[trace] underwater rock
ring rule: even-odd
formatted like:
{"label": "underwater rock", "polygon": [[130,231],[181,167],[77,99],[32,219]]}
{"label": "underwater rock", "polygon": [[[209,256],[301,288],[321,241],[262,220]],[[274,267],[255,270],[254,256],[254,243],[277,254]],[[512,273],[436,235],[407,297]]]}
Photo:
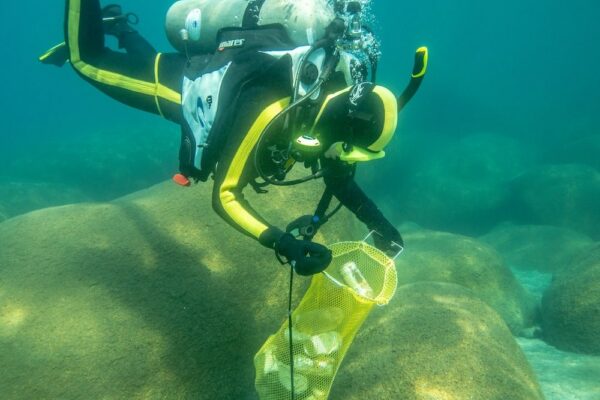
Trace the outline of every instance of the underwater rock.
{"label": "underwater rock", "polygon": [[510,193],[508,183],[531,164],[523,146],[513,139],[501,135],[482,134],[465,137],[457,143],[449,146],[440,151],[434,151],[423,155],[421,162],[415,172],[405,177],[404,191],[396,195],[402,199],[397,204],[397,210],[401,211],[403,216],[426,227],[472,235],[483,234],[506,218],[510,211],[504,207]]}
{"label": "underwater rock", "polygon": [[62,205],[90,201],[90,198],[76,188],[64,184],[43,182],[11,182],[0,182],[0,221],[3,213],[7,218],[35,210]]}
{"label": "underwater rock", "polygon": [[561,351],[540,339],[534,339],[516,338],[537,376],[546,400],[595,400],[600,398],[600,386],[597,381],[600,374],[600,358],[596,356],[585,355]]}
{"label": "underwater rock", "polygon": [[423,282],[400,287],[390,305],[374,310],[364,328],[358,335],[334,384],[331,398],[348,400],[369,399],[392,399],[415,400],[438,399],[496,399],[529,400],[543,399],[537,379],[520,348],[499,315],[482,301],[471,291],[459,285],[434,282]]}
{"label": "underwater rock", "polygon": [[567,229],[552,226],[530,225],[501,225],[489,233],[481,237],[480,240],[494,247],[504,258],[511,267],[528,270],[533,269],[542,272],[554,272],[565,268],[572,262],[573,258],[578,256],[592,246],[594,242],[586,235]]}
{"label": "underwater rock", "polygon": [[2,205],[0,203],[0,223],[9,218],[8,214]]}
{"label": "underwater rock", "polygon": [[168,179],[177,171],[178,161],[178,149],[180,138],[177,128],[170,124],[158,120],[156,124],[143,126],[120,126],[114,129],[100,131],[96,130],[84,131],[77,135],[65,137],[57,136],[27,148],[8,165],[6,173],[24,179],[55,183],[65,183],[78,188],[95,201],[110,200],[148,187]]}
{"label": "underwater rock", "polygon": [[[12,218],[0,224],[0,379],[1,397],[13,400],[86,398],[245,399],[254,392],[253,356],[286,317],[290,267],[283,267],[276,261],[272,250],[264,248],[227,225],[211,208],[211,184],[182,188],[168,182],[110,203],[72,205],[42,210]],[[293,189],[273,188],[267,196],[247,193],[251,204],[271,222],[283,227],[291,218],[312,212],[324,188],[313,182]],[[343,210],[322,230],[327,242],[361,238],[364,230],[355,219]],[[310,280],[297,277],[295,303]]]}
{"label": "underwater rock", "polygon": [[450,233],[421,230],[407,232],[404,236],[406,250],[397,261],[398,279],[399,285],[425,281],[433,281],[458,284],[469,289],[501,315],[513,333],[517,336],[524,329],[533,325],[535,314],[535,306],[533,297],[520,285],[510,270],[504,263],[500,255],[490,246],[475,239]]}
{"label": "underwater rock", "polygon": [[596,244],[593,248],[583,254],[566,269],[555,275],[551,285],[544,295],[542,301],[542,320],[543,336],[546,341],[560,349],[570,351],[589,354],[600,355],[600,244]]}
{"label": "underwater rock", "polygon": [[562,165],[552,165],[535,168],[517,178],[513,183],[515,197],[513,206],[516,213],[521,213],[521,218],[525,223],[551,225],[566,227],[587,234],[595,240],[600,239],[600,214],[598,210],[600,195],[600,172],[589,166],[576,164],[566,164]]}
{"label": "underwater rock", "polygon": [[544,160],[551,164],[564,163],[572,163],[585,164],[595,168],[596,170],[600,170],[600,134],[590,134],[592,135],[583,136],[569,142],[561,141],[557,147],[557,148],[545,155]]}

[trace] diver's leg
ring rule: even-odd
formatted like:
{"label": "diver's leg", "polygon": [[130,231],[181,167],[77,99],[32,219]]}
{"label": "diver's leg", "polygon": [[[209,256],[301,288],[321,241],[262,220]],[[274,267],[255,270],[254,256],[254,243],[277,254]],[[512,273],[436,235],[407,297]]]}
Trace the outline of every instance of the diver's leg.
{"label": "diver's leg", "polygon": [[[163,75],[161,58],[153,51],[136,49],[135,54],[127,54],[110,50],[104,46],[104,31],[101,6],[98,0],[66,0],[65,36],[69,51],[72,66],[82,77],[100,90],[124,104],[149,112],[163,115],[172,120],[178,120],[180,113],[180,84],[171,87],[159,82],[159,75]],[[177,74],[175,81],[180,80],[185,63],[184,58],[169,57],[169,75]],[[173,115],[164,115],[162,103],[168,103]]]}
{"label": "diver's leg", "polygon": [[101,55],[104,49],[104,31],[99,0],[67,0],[65,8],[65,42],[70,49],[71,57],[76,56],[76,61],[82,60],[91,60]]}
{"label": "diver's leg", "polygon": [[[128,54],[146,57],[156,56],[157,52],[151,44],[145,39],[134,29],[130,25],[127,19],[122,13],[122,9],[120,5],[112,4],[102,8],[101,13],[103,20],[104,33],[117,38],[120,49],[124,49]],[[52,47],[39,57],[40,62],[61,67],[69,61],[70,53],[68,48],[64,42]]]}
{"label": "diver's leg", "polygon": [[153,46],[144,38],[136,31],[123,34],[118,37],[119,43],[119,47],[124,49],[129,55],[135,55],[139,56],[144,57],[156,56],[157,52]]}

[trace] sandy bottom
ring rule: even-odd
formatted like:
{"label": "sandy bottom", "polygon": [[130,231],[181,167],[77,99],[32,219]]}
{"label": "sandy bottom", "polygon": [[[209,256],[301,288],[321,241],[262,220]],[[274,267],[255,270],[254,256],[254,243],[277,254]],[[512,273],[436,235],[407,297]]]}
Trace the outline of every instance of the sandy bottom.
{"label": "sandy bottom", "polygon": [[[516,338],[522,348],[537,376],[545,396],[547,400],[600,400],[600,356],[591,356],[561,351],[539,339]],[[525,271],[513,269],[514,274],[524,287],[526,287],[539,301],[552,279],[552,274],[545,274],[533,271]]]}
{"label": "sandy bottom", "polygon": [[583,355],[560,351],[538,339],[531,339],[517,338],[519,343],[536,373],[540,384],[547,400],[600,400],[600,357]]}

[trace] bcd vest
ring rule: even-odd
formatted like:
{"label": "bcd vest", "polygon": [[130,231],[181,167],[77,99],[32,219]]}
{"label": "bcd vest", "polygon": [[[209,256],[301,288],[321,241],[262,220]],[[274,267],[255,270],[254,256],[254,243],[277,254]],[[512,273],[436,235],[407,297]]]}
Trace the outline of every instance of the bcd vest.
{"label": "bcd vest", "polygon": [[[227,133],[235,116],[238,98],[245,85],[257,79],[270,79],[263,73],[271,68],[276,68],[279,78],[288,81],[290,96],[292,92],[294,79],[298,76],[302,61],[311,46],[294,47],[285,30],[276,26],[247,30],[225,30],[221,32],[219,47],[215,53],[193,56],[189,61],[184,72],[182,91],[182,106],[184,121],[182,125],[182,137],[179,157],[180,163],[180,172],[187,177],[205,182],[214,171],[223,147],[227,142]],[[310,54],[309,60],[321,71],[325,60],[325,51],[321,49]],[[351,61],[339,63],[348,67],[339,69],[344,75],[346,81],[351,85],[350,69]],[[305,95],[312,87],[311,83],[306,85],[301,83],[299,87],[299,96]],[[320,93],[314,93],[317,98]]]}

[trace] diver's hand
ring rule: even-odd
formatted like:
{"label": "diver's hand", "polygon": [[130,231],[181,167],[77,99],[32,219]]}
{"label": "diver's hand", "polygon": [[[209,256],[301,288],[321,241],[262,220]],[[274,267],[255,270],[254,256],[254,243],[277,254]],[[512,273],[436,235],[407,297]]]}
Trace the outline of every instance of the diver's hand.
{"label": "diver's hand", "polygon": [[284,234],[275,245],[275,251],[280,255],[285,257],[291,264],[299,275],[308,276],[319,273],[326,269],[329,265],[332,259],[332,253],[328,248],[320,244],[294,238],[291,234]]}
{"label": "diver's hand", "polygon": [[394,256],[398,253],[400,249],[396,246],[394,244],[404,247],[404,243],[400,233],[393,225],[386,221],[386,222],[377,227],[374,228],[375,232],[373,236],[374,243],[377,248],[385,253],[389,256]]}

